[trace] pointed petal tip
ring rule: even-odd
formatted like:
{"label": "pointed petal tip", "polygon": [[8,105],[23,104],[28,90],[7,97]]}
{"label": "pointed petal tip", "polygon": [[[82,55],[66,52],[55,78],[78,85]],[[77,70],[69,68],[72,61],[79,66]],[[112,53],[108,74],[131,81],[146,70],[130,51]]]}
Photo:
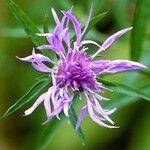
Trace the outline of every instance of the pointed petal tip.
{"label": "pointed petal tip", "polygon": [[121,126],[112,126],[109,128],[115,128],[113,129],[117,128],[116,129],[120,127]]}
{"label": "pointed petal tip", "polygon": [[47,49],[42,45],[35,48],[39,49],[37,50],[40,50]]}
{"label": "pointed petal tip", "polygon": [[30,56],[25,57],[21,58],[23,57],[16,56],[16,59],[23,61],[28,61],[29,57]]}
{"label": "pointed petal tip", "polygon": [[42,36],[43,37],[48,36],[52,36],[52,33],[36,33],[37,36]]}
{"label": "pointed petal tip", "polygon": [[144,69],[148,69],[148,67],[146,66],[141,64],[142,68]]}
{"label": "pointed petal tip", "polygon": [[132,28],[134,27],[130,27],[126,29],[131,30],[134,29]]}
{"label": "pointed petal tip", "polygon": [[46,122],[41,123],[41,125],[44,125],[48,123],[48,120],[44,121]]}
{"label": "pointed petal tip", "polygon": [[44,125],[48,123],[52,118],[53,117],[48,117],[46,121],[40,124],[43,125]]}
{"label": "pointed petal tip", "polygon": [[31,114],[32,112],[30,110],[26,110],[23,115],[23,116],[27,116]]}
{"label": "pointed petal tip", "polygon": [[77,126],[76,124],[75,131],[79,131],[78,130],[80,126]]}
{"label": "pointed petal tip", "polygon": [[56,115],[56,118],[59,120],[61,120],[59,116],[59,115],[60,114]]}
{"label": "pointed petal tip", "polygon": [[[137,62],[133,62],[133,67],[135,70],[139,70],[148,69],[148,67],[142,64]],[[131,63],[131,65],[132,65],[132,64]]]}
{"label": "pointed petal tip", "polygon": [[54,8],[51,8],[51,11],[54,11]]}
{"label": "pointed petal tip", "polygon": [[17,57],[15,58],[20,60],[20,57],[19,56],[15,56]]}

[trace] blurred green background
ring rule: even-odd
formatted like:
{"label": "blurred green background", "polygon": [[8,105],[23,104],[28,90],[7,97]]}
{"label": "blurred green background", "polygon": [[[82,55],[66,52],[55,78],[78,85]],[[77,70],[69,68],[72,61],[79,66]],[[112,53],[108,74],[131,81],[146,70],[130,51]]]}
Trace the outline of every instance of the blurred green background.
{"label": "blurred green background", "polygon": [[[27,117],[23,117],[23,113],[30,104],[8,118],[2,118],[2,117],[6,110],[30,88],[36,81],[36,78],[41,75],[28,64],[21,62],[16,59],[16,55],[23,57],[29,55],[34,45],[21,26],[16,20],[9,10],[4,0],[1,0],[0,7],[0,115],[2,119],[0,121],[0,150],[32,150],[36,149],[36,144],[40,136],[47,126],[47,125],[41,126],[41,123],[46,120],[43,107],[42,105],[31,115]],[[100,150],[150,150],[150,104],[148,101],[140,100],[136,98],[134,103],[126,105],[116,111],[112,117],[116,124],[121,127],[118,129],[106,129],[99,126],[91,121],[88,116],[87,116],[82,125],[82,129],[86,138],[86,145],[83,146],[80,142],[71,125],[68,125],[67,121],[64,122],[55,135],[47,148],[51,150]],[[43,31],[43,20],[45,13],[49,13],[49,29],[52,30],[54,25],[53,19],[50,13],[50,10],[53,6],[60,16],[61,16],[60,10],[70,9],[74,5],[73,11],[75,15],[82,22],[83,26],[88,15],[88,14],[91,3],[93,3],[93,16],[108,11],[108,15],[93,28],[86,38],[89,39],[93,39],[100,43],[109,35],[123,28],[131,26],[134,21],[137,4],[144,5],[142,2],[137,2],[137,0],[95,0],[91,1],[85,0],[39,0],[25,0],[27,1],[14,0],[28,15],[39,28],[42,33]],[[110,48],[102,56],[109,59],[130,59],[131,40],[130,33],[129,33],[120,39]],[[141,47],[143,51],[142,56],[146,55],[143,60],[144,64],[150,66],[150,27],[150,20],[148,15],[145,20],[139,20],[138,25],[144,25],[145,34],[139,32],[138,34],[142,36],[142,40]],[[131,72],[129,73],[123,73],[115,75],[107,76],[104,78],[113,81],[117,81],[123,83],[133,85],[140,88],[140,84],[149,84],[146,79],[149,78],[149,75],[144,75],[136,81],[132,80],[139,75],[137,72]],[[123,95],[109,92],[105,95],[114,101],[118,99],[122,100]],[[146,5],[145,10],[149,11],[150,7]],[[137,17],[140,17],[141,12],[138,13]],[[137,46],[139,43],[137,39]],[[127,99],[131,97],[124,97]],[[30,103],[32,104],[34,100]]]}

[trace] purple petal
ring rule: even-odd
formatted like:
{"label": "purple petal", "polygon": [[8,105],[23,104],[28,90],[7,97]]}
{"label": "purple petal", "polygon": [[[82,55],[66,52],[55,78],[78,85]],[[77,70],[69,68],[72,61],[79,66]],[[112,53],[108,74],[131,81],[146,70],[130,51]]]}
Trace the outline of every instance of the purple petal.
{"label": "purple petal", "polygon": [[57,92],[57,90],[55,86],[52,86],[51,89],[51,98],[53,106],[54,111],[58,106],[61,101],[62,100],[58,99],[59,95]]}
{"label": "purple petal", "polygon": [[33,56],[31,55],[23,58],[16,56],[16,58],[22,61],[31,62],[32,62],[33,58]]}
{"label": "purple petal", "polygon": [[51,111],[51,116],[54,116],[59,115],[60,111],[61,112],[63,108],[63,104],[61,102],[52,113]]}
{"label": "purple petal", "polygon": [[115,126],[108,125],[101,121],[99,117],[95,114],[92,108],[92,107],[88,101],[88,111],[91,118],[91,119],[99,125],[103,127],[110,128],[119,128]]}
{"label": "purple petal", "polygon": [[84,91],[87,101],[88,111],[91,118],[91,119],[99,125],[103,127],[110,128],[118,128],[115,126],[108,125],[101,121],[101,118],[99,117],[95,114],[90,101],[91,101],[87,93],[85,92]]}
{"label": "purple petal", "polygon": [[69,112],[68,114],[69,108],[69,103],[65,103],[63,107],[63,110],[66,117],[69,117]]}
{"label": "purple petal", "polygon": [[113,74],[114,73],[125,71],[132,70],[141,70],[147,68],[147,67],[139,63],[133,61],[125,60],[116,60],[112,61],[108,60],[98,60],[100,61],[95,61],[91,62],[90,66],[92,70],[93,70],[95,74],[99,75],[100,74],[109,73]]}
{"label": "purple petal", "polygon": [[31,107],[27,110],[24,112],[25,117],[26,115],[30,115],[43,101],[45,97],[46,93],[45,93],[41,95],[32,106],[33,107]]}
{"label": "purple petal", "polygon": [[100,48],[101,47],[97,42],[90,40],[85,40],[81,42],[82,44],[83,45],[88,44],[92,44],[98,46]]}
{"label": "purple petal", "polygon": [[32,65],[37,71],[49,73],[53,71],[52,70],[44,64],[42,63],[34,63],[33,61]]}
{"label": "purple petal", "polygon": [[37,49],[42,50],[48,49],[53,51],[54,52],[58,54],[58,51],[54,46],[50,45],[40,45],[42,46],[38,46]]}
{"label": "purple petal", "polygon": [[16,58],[22,61],[30,62],[34,63],[43,62],[50,62],[54,64],[55,64],[57,63],[53,61],[49,58],[41,54],[36,54],[34,49],[33,48],[32,55],[28,56],[24,58],[19,58],[21,57],[16,56]]}
{"label": "purple petal", "polygon": [[58,17],[54,9],[52,7],[51,11],[54,19],[56,23],[56,24],[60,24],[59,18]]}
{"label": "purple petal", "polygon": [[76,34],[76,42],[77,46],[80,46],[81,38],[81,26],[79,22],[78,21],[75,16],[74,16],[69,12],[62,11],[64,15],[66,15],[68,19],[70,19],[72,22],[73,23]]}
{"label": "purple petal", "polygon": [[116,110],[116,108],[112,110],[109,112],[109,110],[107,111],[103,109],[102,108],[95,97],[93,95],[93,99],[92,100],[94,101],[90,101],[91,105],[96,112],[98,113],[104,118],[112,124],[114,124],[114,122],[110,119],[108,115],[112,113]]}
{"label": "purple petal", "polygon": [[[97,104],[93,104],[92,101],[90,105],[93,107],[94,111],[95,111],[100,114],[100,115],[112,124],[114,125],[114,122],[110,119],[108,115],[101,107],[97,101]],[[101,120],[101,119],[100,118],[100,120]]]}
{"label": "purple petal", "polygon": [[62,32],[60,36],[61,38],[61,42],[63,39],[69,48],[70,46],[70,42],[69,33],[68,29],[69,30],[68,26],[67,28],[65,28]]}
{"label": "purple petal", "polygon": [[127,28],[123,29],[112,35],[104,41],[104,42],[99,50],[91,57],[92,59],[96,56],[101,52],[108,48],[109,47],[120,37],[124,34],[132,29],[134,27],[129,27],[131,28]]}
{"label": "purple petal", "polygon": [[52,62],[52,60],[51,60],[47,57],[41,54],[35,54],[34,58],[33,59],[33,55],[28,56],[24,58],[21,58],[17,56],[18,59],[23,61],[30,62],[38,62],[36,61],[45,62]]}
{"label": "purple petal", "polygon": [[124,71],[133,70],[141,70],[146,68],[147,67],[139,63],[133,61],[125,60],[115,60],[110,62],[112,63],[107,67],[106,72],[107,73],[115,73]]}
{"label": "purple petal", "polygon": [[76,126],[76,130],[78,130],[78,128],[79,128],[81,123],[85,116],[87,112],[87,105],[86,105],[84,106],[83,106],[80,112],[80,114],[78,118],[78,120]]}
{"label": "purple petal", "polygon": [[51,88],[49,88],[49,89],[45,96],[44,105],[47,117],[48,118],[49,118],[51,113],[50,100],[51,92]]}
{"label": "purple petal", "polygon": [[108,115],[109,115],[115,112],[117,108],[113,108],[113,109],[106,111],[104,112]]}
{"label": "purple petal", "polygon": [[92,6],[91,4],[90,12],[87,20],[83,31],[81,35],[82,36],[83,36],[87,29],[89,24],[92,17]]}
{"label": "purple petal", "polygon": [[51,44],[56,48],[59,53],[62,51],[64,53],[65,52],[64,48],[60,39],[60,36],[56,35],[55,33],[52,38],[52,43]]}
{"label": "purple petal", "polygon": [[119,38],[124,34],[132,29],[134,27],[129,27],[131,28],[126,28],[119,31],[112,35],[107,39],[106,39],[102,45],[102,49],[106,49],[110,46]]}

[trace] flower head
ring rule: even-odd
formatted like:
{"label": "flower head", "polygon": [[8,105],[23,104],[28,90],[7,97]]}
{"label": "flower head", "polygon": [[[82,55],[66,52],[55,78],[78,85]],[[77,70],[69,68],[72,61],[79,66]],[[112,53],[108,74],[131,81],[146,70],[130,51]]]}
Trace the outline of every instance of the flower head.
{"label": "flower head", "polygon": [[[66,117],[69,118],[69,109],[74,99],[75,92],[79,93],[83,93],[86,99],[86,103],[81,109],[78,119],[76,127],[78,129],[86,113],[88,113],[92,120],[101,126],[109,128],[115,128],[114,123],[110,118],[109,115],[113,113],[116,109],[108,110],[103,109],[98,101],[109,100],[97,94],[106,89],[102,83],[97,82],[96,77],[105,74],[113,74],[119,72],[130,70],[138,70],[146,68],[145,66],[139,63],[127,60],[94,60],[95,57],[101,52],[105,50],[109,47],[120,37],[124,34],[132,29],[132,27],[121,30],[114,34],[104,41],[103,45],[100,45],[94,41],[90,40],[82,40],[82,37],[86,31],[88,27],[92,14],[92,9],[90,9],[90,13],[84,28],[82,32],[81,25],[78,21],[74,15],[73,17],[71,10],[66,11],[62,11],[63,15],[62,19],[60,20],[57,15],[53,8],[52,12],[56,25],[53,33],[36,34],[39,36],[44,36],[49,44],[37,47],[37,49],[42,50],[47,49],[56,53],[59,57],[59,61],[57,62],[41,54],[36,54],[34,48],[31,56],[23,58],[17,58],[23,61],[30,62],[35,69],[41,72],[48,73],[52,78],[52,85],[47,92],[43,93],[29,109],[25,111],[25,115],[30,115],[42,102],[44,105],[48,121],[55,116],[59,119],[59,115],[62,111]],[[88,57],[86,53],[87,49],[83,46],[87,44],[93,44],[97,46],[98,50],[92,56]],[[69,31],[71,27],[70,24],[71,22],[73,25],[76,37],[75,41],[71,42]],[[48,67],[45,62],[54,64],[53,68]],[[107,120],[110,124],[106,124]]]}

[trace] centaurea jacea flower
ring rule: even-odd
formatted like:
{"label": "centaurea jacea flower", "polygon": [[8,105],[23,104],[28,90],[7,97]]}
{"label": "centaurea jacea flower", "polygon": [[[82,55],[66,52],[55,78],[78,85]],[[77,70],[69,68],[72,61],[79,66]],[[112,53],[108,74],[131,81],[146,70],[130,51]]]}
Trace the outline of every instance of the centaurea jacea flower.
{"label": "centaurea jacea flower", "polygon": [[[81,109],[76,126],[76,129],[78,129],[86,113],[88,113],[92,120],[101,126],[109,128],[115,128],[114,123],[110,118],[109,115],[113,113],[116,109],[106,110],[102,108],[99,102],[108,99],[103,97],[97,94],[107,89],[102,83],[97,82],[96,77],[105,74],[112,74],[124,71],[131,70],[138,70],[146,68],[145,66],[139,63],[127,60],[94,60],[95,57],[101,52],[105,50],[109,47],[120,37],[124,34],[133,28],[127,28],[120,31],[114,34],[104,41],[103,45],[100,45],[94,41],[90,40],[82,40],[82,36],[83,36],[87,28],[91,18],[92,14],[92,8],[91,10],[84,29],[81,31],[81,25],[78,21],[74,15],[73,17],[71,10],[66,11],[62,11],[63,15],[62,19],[60,21],[54,9],[52,9],[52,13],[56,24],[56,26],[53,33],[36,34],[45,37],[48,43],[47,45],[42,45],[36,48],[42,50],[48,49],[56,53],[59,57],[59,61],[57,62],[41,54],[36,54],[34,48],[32,55],[24,58],[19,58],[20,60],[30,62],[35,69],[41,72],[48,73],[52,78],[52,85],[47,92],[43,93],[29,109],[25,111],[25,115],[30,115],[42,102],[44,105],[48,121],[55,116],[59,119],[59,114],[63,111],[65,116],[69,119],[69,109],[74,99],[75,92],[79,94],[79,96],[82,92],[86,100],[86,103]],[[86,53],[87,49],[83,46],[87,44],[92,44],[97,45],[98,49],[92,56],[88,57]],[[73,25],[76,37],[75,41],[73,41],[73,46],[72,46],[69,33],[70,27],[70,23],[74,24]],[[45,62],[54,64],[53,68],[46,66]],[[107,120],[111,125],[105,124]]]}

